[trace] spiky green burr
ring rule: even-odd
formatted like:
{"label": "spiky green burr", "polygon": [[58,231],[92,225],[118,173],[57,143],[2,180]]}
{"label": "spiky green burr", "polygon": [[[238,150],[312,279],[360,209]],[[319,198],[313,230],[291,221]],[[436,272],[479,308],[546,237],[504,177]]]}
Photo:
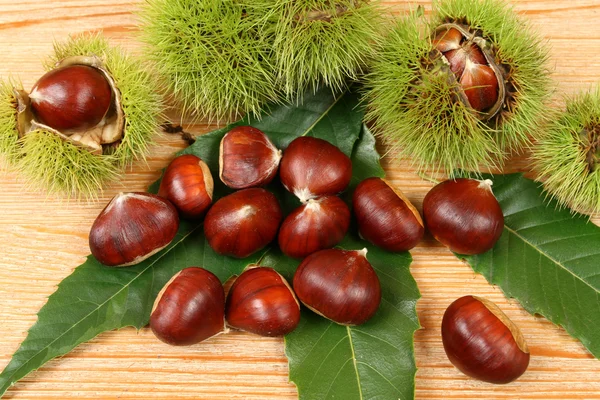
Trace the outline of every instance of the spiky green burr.
{"label": "spiky green burr", "polygon": [[[473,170],[501,166],[508,151],[520,151],[530,143],[530,135],[545,115],[550,83],[547,65],[548,53],[542,39],[536,35],[528,24],[517,16],[509,4],[496,0],[446,0],[434,3],[432,16],[428,19],[417,11],[401,19],[386,39],[366,79],[367,91],[365,97],[369,105],[367,116],[375,122],[375,131],[390,148],[400,150],[400,154],[409,156],[418,169],[428,168],[449,172],[457,168]],[[504,93],[499,99],[499,111],[492,113],[477,111],[465,100],[464,91],[446,60],[434,43],[440,27],[450,24],[464,28],[466,40],[473,38],[496,72],[498,83]]]}

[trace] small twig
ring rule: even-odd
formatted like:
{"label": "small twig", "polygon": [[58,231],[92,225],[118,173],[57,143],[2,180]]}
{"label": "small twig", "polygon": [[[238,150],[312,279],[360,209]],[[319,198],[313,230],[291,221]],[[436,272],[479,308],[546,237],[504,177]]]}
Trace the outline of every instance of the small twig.
{"label": "small twig", "polygon": [[185,131],[181,125],[177,125],[172,123],[164,123],[161,127],[165,133],[170,134],[179,134],[184,141],[189,145],[192,145],[196,140],[194,136],[190,133]]}

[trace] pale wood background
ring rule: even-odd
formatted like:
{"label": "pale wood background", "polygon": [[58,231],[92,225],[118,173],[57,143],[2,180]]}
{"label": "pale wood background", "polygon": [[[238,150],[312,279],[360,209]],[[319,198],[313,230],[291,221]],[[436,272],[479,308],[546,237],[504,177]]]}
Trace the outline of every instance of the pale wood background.
{"label": "pale wood background", "polygon": [[[515,302],[506,300],[498,289],[489,285],[428,236],[412,253],[414,258],[411,269],[423,294],[417,308],[423,329],[416,333],[417,399],[600,399],[600,364],[575,340],[546,320],[529,315]],[[297,390],[288,380],[282,340],[261,338],[247,334],[231,333],[189,348],[169,347],[156,340],[149,330],[124,329],[105,333],[62,358],[51,362],[12,387],[5,399],[111,398],[295,399]],[[30,192],[14,172],[0,175],[0,368],[5,365],[36,319],[36,313],[59,282],[88,255],[87,235],[92,222],[107,201],[118,191],[143,190],[159,176],[158,172],[184,144],[175,137],[163,137],[152,151],[147,164],[138,163],[123,179],[121,184],[110,189],[94,204],[65,203],[55,198]],[[134,11],[139,2],[111,0],[0,0],[0,77],[18,76],[28,89],[42,73],[41,60],[51,52],[51,42],[75,33],[102,30],[111,40],[137,52]],[[464,377],[447,360],[440,341],[441,316],[450,302],[465,294],[484,296],[496,302],[521,328],[532,351],[531,365],[525,375],[515,383],[498,387]],[[515,2],[516,8],[532,21],[552,45],[552,62],[555,66],[556,96],[586,88],[600,79],[600,0],[523,0]],[[389,176],[419,207],[431,184],[422,180],[403,162],[385,158],[384,163]],[[403,12],[410,4],[399,0],[387,0],[395,15]],[[509,171],[527,170],[525,158],[516,158],[510,165]],[[211,127],[199,125],[190,128],[197,133],[209,131]],[[429,10],[430,2],[420,2]]]}

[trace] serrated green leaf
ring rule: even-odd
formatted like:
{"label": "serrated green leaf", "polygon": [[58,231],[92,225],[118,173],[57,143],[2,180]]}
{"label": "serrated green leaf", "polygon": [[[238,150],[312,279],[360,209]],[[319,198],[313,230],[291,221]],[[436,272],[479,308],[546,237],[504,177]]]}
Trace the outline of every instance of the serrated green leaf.
{"label": "serrated green leaf", "polygon": [[546,200],[547,196],[536,182],[526,179],[520,174],[505,175],[488,175],[484,177],[494,180],[493,191],[502,207],[505,218],[505,226],[502,236],[493,249],[486,253],[474,256],[463,256],[476,272],[480,273],[491,283],[498,285],[507,296],[517,299],[529,313],[543,315],[554,323],[564,327],[569,334],[580,340],[583,344],[596,358],[600,358],[600,228],[589,221],[587,217],[573,213],[566,209],[558,209],[556,202]]}

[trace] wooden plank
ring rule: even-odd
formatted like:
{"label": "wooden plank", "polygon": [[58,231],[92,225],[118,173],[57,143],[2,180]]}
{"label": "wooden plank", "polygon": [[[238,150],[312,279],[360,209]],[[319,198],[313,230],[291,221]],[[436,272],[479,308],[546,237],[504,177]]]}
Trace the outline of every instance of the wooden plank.
{"label": "wooden plank", "polygon": [[[600,399],[600,364],[588,354],[581,344],[544,319],[531,316],[513,301],[506,300],[503,295],[428,236],[413,252],[414,262],[411,268],[423,295],[418,304],[419,319],[424,328],[416,333],[417,381],[417,399]],[[113,398],[157,399],[164,398],[257,399],[292,399],[297,397],[297,390],[288,380],[282,340],[262,338],[243,333],[231,333],[190,348],[174,348],[159,343],[148,330],[125,329],[103,334],[64,357],[49,363],[17,384],[5,397],[10,399]],[[173,137],[161,137],[145,163],[136,163],[120,183],[105,192],[98,203],[68,203],[30,191],[15,173],[10,172],[0,175],[0,335],[0,365],[4,366],[23,339],[37,312],[60,281],[85,260],[89,227],[106,202],[118,191],[144,190],[184,143]],[[120,44],[135,52],[140,49],[135,37],[135,12],[139,2],[88,0],[0,0],[0,77],[16,76],[28,89],[43,72],[41,61],[51,50],[52,42],[80,32],[103,30],[112,43]],[[497,387],[462,376],[447,360],[440,341],[441,316],[450,302],[465,293],[484,296],[494,301],[520,326],[532,350],[531,364],[525,375],[515,383]],[[514,3],[551,43],[556,86],[555,106],[560,106],[560,95],[574,93],[600,80],[600,30],[596,27],[600,4],[597,0],[522,0]],[[393,155],[383,161],[389,176],[419,206],[431,184],[420,179],[405,160],[394,159]],[[384,1],[397,16],[408,9],[411,3],[398,0]],[[520,157],[511,162],[511,171],[527,169],[526,157]],[[197,133],[207,132],[211,127],[199,125],[190,128]],[[431,3],[423,1],[427,11]]]}

